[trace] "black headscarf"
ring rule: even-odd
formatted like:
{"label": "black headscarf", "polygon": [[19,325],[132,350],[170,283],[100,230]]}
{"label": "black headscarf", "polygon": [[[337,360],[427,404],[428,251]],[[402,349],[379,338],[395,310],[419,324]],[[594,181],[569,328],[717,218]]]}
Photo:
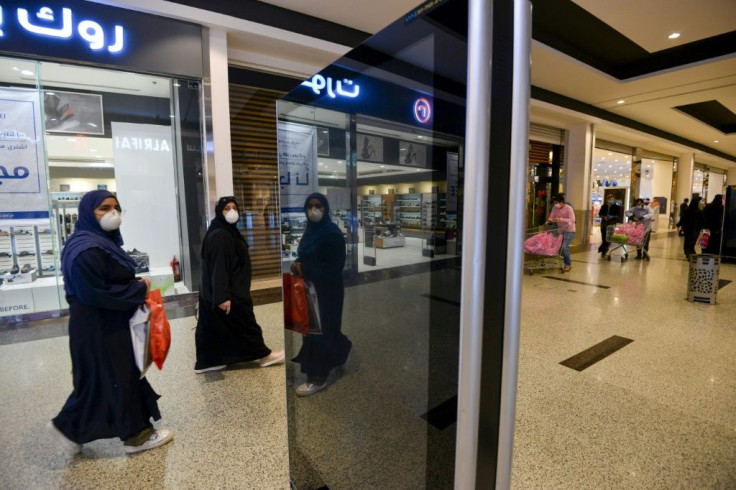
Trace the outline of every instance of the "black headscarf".
{"label": "black headscarf", "polygon": [[226,196],[219,199],[216,205],[214,218],[211,221],[208,229],[203,241],[202,256],[204,259],[204,247],[208,240],[208,237],[216,231],[221,229],[224,230],[236,239],[245,241],[237,226],[237,222],[232,224],[228,223],[223,215],[223,211],[226,205],[231,202],[235,204],[239,213],[239,206],[235,197],[233,196]]}
{"label": "black headscarf", "polygon": [[115,195],[106,190],[97,190],[86,193],[81,200],[78,209],[78,220],[75,225],[75,232],[68,238],[61,255],[61,264],[66,293],[73,294],[76,286],[72,272],[72,266],[77,256],[82,252],[90,248],[99,248],[105,251],[117,262],[131,272],[135,273],[136,263],[121,247],[124,243],[119,229],[111,231],[106,231],[102,229],[94,214],[94,210],[106,199],[111,197],[117,199]]}
{"label": "black headscarf", "polygon": [[[300,258],[304,254],[310,254],[319,246],[324,238],[329,234],[336,233],[342,236],[342,232],[335,223],[332,222],[329,213],[330,207],[326,197],[319,193],[313,193],[306,198],[304,206],[304,211],[307,216],[307,222],[306,229],[300,240],[297,252]],[[318,199],[324,207],[324,214],[322,220],[316,223],[309,220],[307,212],[308,203],[313,199]]]}

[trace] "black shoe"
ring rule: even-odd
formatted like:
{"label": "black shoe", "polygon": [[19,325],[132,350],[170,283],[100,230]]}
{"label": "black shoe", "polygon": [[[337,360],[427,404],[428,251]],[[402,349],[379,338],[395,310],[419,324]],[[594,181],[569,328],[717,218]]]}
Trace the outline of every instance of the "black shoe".
{"label": "black shoe", "polygon": [[20,270],[19,266],[16,264],[10,269],[10,273],[13,274],[18,274]]}
{"label": "black shoe", "polygon": [[28,273],[32,270],[32,266],[29,264],[25,264],[21,270],[19,271],[24,274],[27,273]]}
{"label": "black shoe", "polygon": [[643,258],[642,255],[638,254],[635,258],[635,260],[641,260]]}
{"label": "black shoe", "polygon": [[35,253],[34,253],[27,251],[21,251],[18,255],[22,257],[27,256],[35,256]]}

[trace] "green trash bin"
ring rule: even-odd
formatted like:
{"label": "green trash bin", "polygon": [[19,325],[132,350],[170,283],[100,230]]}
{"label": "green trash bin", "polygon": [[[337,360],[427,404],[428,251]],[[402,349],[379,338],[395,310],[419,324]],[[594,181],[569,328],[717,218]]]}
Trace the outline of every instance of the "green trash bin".
{"label": "green trash bin", "polygon": [[691,254],[689,260],[688,292],[687,297],[688,301],[705,304],[715,304],[719,281],[719,272],[720,256],[707,254]]}

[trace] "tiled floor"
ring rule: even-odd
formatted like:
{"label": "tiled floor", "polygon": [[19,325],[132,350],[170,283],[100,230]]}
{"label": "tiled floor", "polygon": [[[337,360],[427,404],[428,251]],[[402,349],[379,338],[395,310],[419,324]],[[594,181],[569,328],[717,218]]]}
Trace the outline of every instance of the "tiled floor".
{"label": "tiled floor", "polygon": [[[218,373],[194,375],[194,318],[173,319],[174,345],[163,372],[153,371],[148,378],[161,396],[162,426],[175,429],[175,440],[164,448],[126,457],[118,440],[97,441],[85,447],[80,457],[61,457],[41,427],[58,410],[71,389],[70,363],[63,329],[47,327],[47,335],[16,330],[0,332],[0,381],[3,401],[0,413],[0,488],[288,488],[286,405],[296,411],[300,451],[299,470],[316,485],[330,483],[330,488],[407,488],[444,487],[432,475],[432,468],[452,459],[452,453],[425,452],[426,441],[439,441],[434,447],[452,447],[453,425],[443,430],[432,428],[420,417],[430,408],[451,397],[453,348],[457,332],[445,319],[456,318],[458,291],[433,284],[427,271],[400,278],[388,274],[384,280],[347,288],[344,327],[356,346],[352,358],[334,386],[311,397],[296,399],[290,392],[300,378],[292,364],[262,369],[247,364]],[[524,278],[513,488],[689,488],[736,488],[736,265],[722,263],[720,277],[732,281],[719,290],[715,306],[686,302],[688,264],[682,257],[680,238],[661,232],[651,243],[652,262],[601,260],[593,251],[574,254],[572,272],[540,271]],[[581,372],[562,366],[560,362],[616,334],[633,341]],[[276,349],[284,344],[280,303],[255,308],[269,344]],[[286,344],[293,352],[300,343],[289,331]]]}

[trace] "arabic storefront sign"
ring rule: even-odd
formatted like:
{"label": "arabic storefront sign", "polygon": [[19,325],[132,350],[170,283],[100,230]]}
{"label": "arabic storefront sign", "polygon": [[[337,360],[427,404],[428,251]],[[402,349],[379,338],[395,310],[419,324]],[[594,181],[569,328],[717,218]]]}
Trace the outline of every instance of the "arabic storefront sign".
{"label": "arabic storefront sign", "polygon": [[0,51],[93,62],[141,69],[158,73],[167,73],[201,77],[202,73],[201,40],[201,26],[165,18],[88,2],[65,2],[57,0],[4,0],[0,6]]}
{"label": "arabic storefront sign", "polygon": [[40,131],[39,97],[37,91],[4,89],[0,93],[0,225],[38,224],[48,224],[49,215],[46,186],[46,177],[43,156],[43,144]]}
{"label": "arabic storefront sign", "polygon": [[106,35],[106,29],[99,23],[91,20],[75,17],[71,8],[61,8],[61,15],[57,17],[54,11],[47,6],[41,7],[35,14],[29,13],[28,9],[21,7],[14,9],[0,7],[0,17],[3,29],[0,29],[0,37],[5,37],[5,20],[16,20],[21,28],[34,35],[54,39],[69,39],[76,35],[89,45],[89,49],[95,51],[105,49],[111,53],[121,53],[124,48],[124,28],[120,25],[113,25]]}
{"label": "arabic storefront sign", "polygon": [[281,209],[283,214],[292,212],[303,214],[303,208],[307,195],[317,191],[318,180],[317,165],[317,147],[316,128],[292,123],[279,123],[278,136],[279,178],[281,197]]}
{"label": "arabic storefront sign", "polygon": [[323,90],[330,98],[334,99],[338,96],[348,98],[355,98],[359,96],[360,92],[360,86],[347,78],[333,81],[332,77],[327,77],[317,74],[310,79],[301,83],[302,86],[308,87],[317,95],[321,95]]}

